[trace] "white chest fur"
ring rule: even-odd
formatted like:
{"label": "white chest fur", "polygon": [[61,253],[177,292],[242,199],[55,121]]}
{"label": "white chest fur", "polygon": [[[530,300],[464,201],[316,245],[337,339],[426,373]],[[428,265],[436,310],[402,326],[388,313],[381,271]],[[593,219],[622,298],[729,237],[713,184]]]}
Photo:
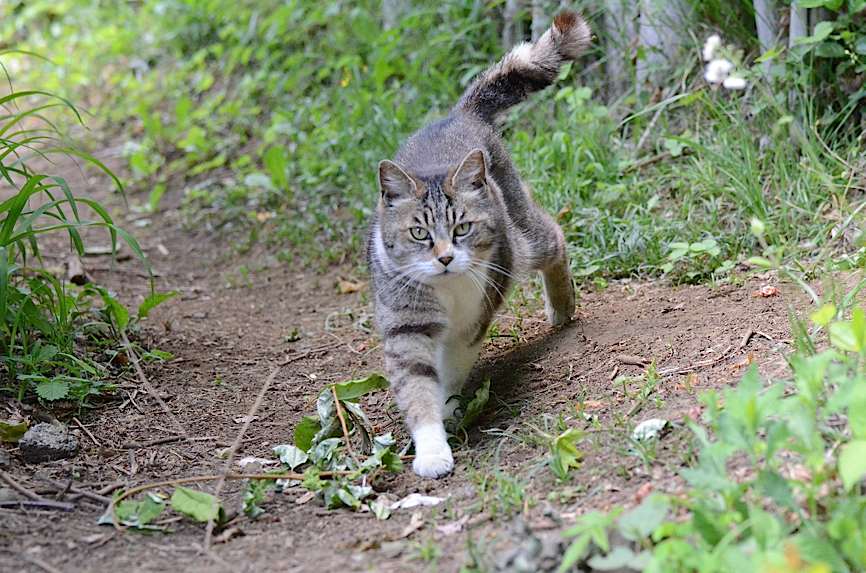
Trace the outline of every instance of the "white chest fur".
{"label": "white chest fur", "polygon": [[435,291],[440,303],[446,311],[448,318],[448,331],[445,339],[457,340],[475,336],[478,325],[478,321],[483,311],[485,294],[480,286],[469,275],[461,275],[439,285]]}

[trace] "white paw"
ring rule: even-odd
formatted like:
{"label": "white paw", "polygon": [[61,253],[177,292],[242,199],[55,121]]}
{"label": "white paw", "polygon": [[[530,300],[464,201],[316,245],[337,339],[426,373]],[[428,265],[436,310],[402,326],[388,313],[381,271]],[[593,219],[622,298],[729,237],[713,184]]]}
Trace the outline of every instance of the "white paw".
{"label": "white paw", "polygon": [[413,463],[413,469],[417,475],[427,478],[437,478],[450,473],[454,465],[453,457],[443,425],[439,423],[420,426],[413,431],[413,440],[415,444],[415,457]]}
{"label": "white paw", "polygon": [[438,453],[426,453],[422,455],[417,454],[413,462],[413,469],[416,474],[425,478],[438,478],[447,475],[452,471],[454,464],[453,457],[449,447],[445,450]]}

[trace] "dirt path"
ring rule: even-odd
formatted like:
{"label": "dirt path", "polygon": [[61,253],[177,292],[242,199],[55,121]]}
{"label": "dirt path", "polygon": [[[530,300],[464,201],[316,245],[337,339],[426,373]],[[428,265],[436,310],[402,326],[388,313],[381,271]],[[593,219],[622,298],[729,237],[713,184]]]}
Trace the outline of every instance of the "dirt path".
{"label": "dirt path", "polygon": [[[658,284],[618,283],[601,292],[583,293],[579,308],[580,321],[555,333],[546,326],[532,287],[525,288],[499,319],[498,336],[489,341],[475,379],[491,376],[494,397],[466,445],[457,450],[455,473],[441,481],[421,481],[408,470],[383,484],[395,497],[418,491],[448,498],[443,505],[419,511],[423,526],[403,537],[415,511],[402,509],[382,523],[367,514],[325,510],[314,502],[298,504],[303,492],[295,488],[266,502],[266,513],[255,522],[242,517],[237,524],[245,535],[215,546],[215,552],[231,571],[433,570],[456,571],[474,555],[488,564],[503,564],[537,539],[548,539],[585,509],[634,503],[636,492],[680,487],[676,473],[685,458],[685,431],[675,430],[652,455],[629,455],[628,428],[650,416],[679,421],[696,407],[699,392],[735,383],[747,362],[756,361],[764,373],[781,373],[788,335],[788,303],[801,300],[790,287],[771,299],[751,296],[761,282],[712,290],[706,287],[669,288]],[[190,436],[201,438],[127,450],[128,443],[172,437],[176,432],[169,418],[131,375],[122,382],[112,405],[80,417],[93,439],[75,426],[82,448],[75,459],[28,467],[13,449],[10,474],[37,490],[47,477],[95,489],[115,481],[130,485],[222,471],[221,451],[235,439],[244,416],[271,368],[288,357],[296,360],[280,371],[237,456],[270,457],[273,445],[291,442],[294,423],[314,410],[314,398],[322,386],[381,368],[377,339],[360,328],[370,311],[365,293],[337,295],[336,279],[352,275],[348,267],[319,274],[281,263],[264,253],[234,256],[228,243],[182,230],[177,208],[180,190],[168,193],[163,212],[138,232],[159,274],[158,290],[178,290],[182,295],[154,311],[141,332],[145,343],[175,355],[170,362],[146,367],[152,383]],[[171,534],[118,533],[96,523],[103,507],[81,499],[72,513],[0,510],[0,571],[41,571],[40,561],[61,571],[217,571],[217,564],[200,554],[204,528],[182,520],[171,524]],[[533,430],[561,415],[577,418],[577,405],[595,422],[582,447],[586,460],[567,483],[558,483],[544,464],[545,447],[533,438]],[[89,271],[135,307],[147,288],[134,261],[121,262],[113,271],[107,262],[90,262]],[[627,356],[655,359],[659,369],[694,368],[692,372],[666,376],[638,407],[641,384],[614,383],[615,376],[642,373]],[[385,396],[375,396],[363,405],[377,427],[407,439],[398,417]],[[227,485],[228,508],[239,506],[240,483]],[[464,529],[453,533],[436,527],[462,521]],[[252,270],[247,277],[237,271],[240,263]],[[286,340],[295,330],[302,336],[295,343]],[[745,333],[761,331],[744,343]]]}

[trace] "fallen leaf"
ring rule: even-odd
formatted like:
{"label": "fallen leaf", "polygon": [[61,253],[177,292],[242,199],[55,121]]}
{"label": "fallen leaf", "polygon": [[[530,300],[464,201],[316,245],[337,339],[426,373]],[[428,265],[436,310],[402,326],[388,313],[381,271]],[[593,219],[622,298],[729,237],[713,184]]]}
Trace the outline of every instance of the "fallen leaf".
{"label": "fallen leaf", "polygon": [[458,520],[442,525],[436,527],[436,531],[443,535],[448,536],[458,533],[462,531],[470,516],[467,514]]}
{"label": "fallen leaf", "polygon": [[257,420],[259,417],[255,415],[251,416],[245,416],[240,416],[233,418],[233,422],[240,424]]}
{"label": "fallen leaf", "polygon": [[366,285],[366,283],[362,281],[352,281],[341,279],[338,282],[338,290],[340,294],[349,294],[361,291]]}
{"label": "fallen leaf", "polygon": [[668,426],[668,420],[657,418],[653,418],[644,421],[637,425],[634,430],[631,438],[636,441],[646,441],[658,438],[662,433],[664,429]]}
{"label": "fallen leaf", "polygon": [[301,505],[305,504],[314,499],[316,495],[315,492],[309,491],[294,501],[297,505]]}
{"label": "fallen leaf", "polygon": [[752,297],[759,298],[764,298],[776,296],[782,293],[781,292],[780,289],[774,286],[770,285],[764,285],[757,290],[752,293]]}
{"label": "fallen leaf", "polygon": [[263,466],[279,463],[275,460],[271,460],[257,457],[253,456],[248,456],[241,459],[236,462],[238,466],[243,467],[248,465],[257,463]]}
{"label": "fallen leaf", "polygon": [[579,413],[583,411],[589,411],[601,409],[605,407],[606,403],[600,400],[585,400],[587,401],[580,402],[576,404],[576,408]]}
{"label": "fallen leaf", "polygon": [[417,493],[412,493],[400,500],[391,504],[390,509],[406,509],[421,506],[435,506],[445,500],[443,498],[432,496],[427,496]]}
{"label": "fallen leaf", "polygon": [[418,511],[411,516],[410,523],[406,526],[398,537],[398,539],[406,538],[413,534],[416,531],[422,528],[424,524],[424,520],[422,512]]}
{"label": "fallen leaf", "polygon": [[647,482],[641,486],[636,492],[634,498],[635,502],[639,504],[651,493],[654,491],[654,487],[652,482]]}
{"label": "fallen leaf", "polygon": [[225,543],[231,539],[235,537],[240,537],[246,534],[238,527],[229,527],[213,538],[214,543],[220,544],[221,543]]}

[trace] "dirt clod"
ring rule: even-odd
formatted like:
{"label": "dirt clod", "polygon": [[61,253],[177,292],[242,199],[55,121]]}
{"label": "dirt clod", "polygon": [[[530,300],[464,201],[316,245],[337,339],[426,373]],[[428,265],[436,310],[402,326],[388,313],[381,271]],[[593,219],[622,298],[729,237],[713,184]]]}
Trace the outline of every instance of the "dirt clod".
{"label": "dirt clod", "polygon": [[25,461],[29,463],[39,463],[67,458],[74,456],[78,449],[78,440],[69,432],[68,428],[45,423],[40,423],[30,428],[19,441],[19,450]]}

